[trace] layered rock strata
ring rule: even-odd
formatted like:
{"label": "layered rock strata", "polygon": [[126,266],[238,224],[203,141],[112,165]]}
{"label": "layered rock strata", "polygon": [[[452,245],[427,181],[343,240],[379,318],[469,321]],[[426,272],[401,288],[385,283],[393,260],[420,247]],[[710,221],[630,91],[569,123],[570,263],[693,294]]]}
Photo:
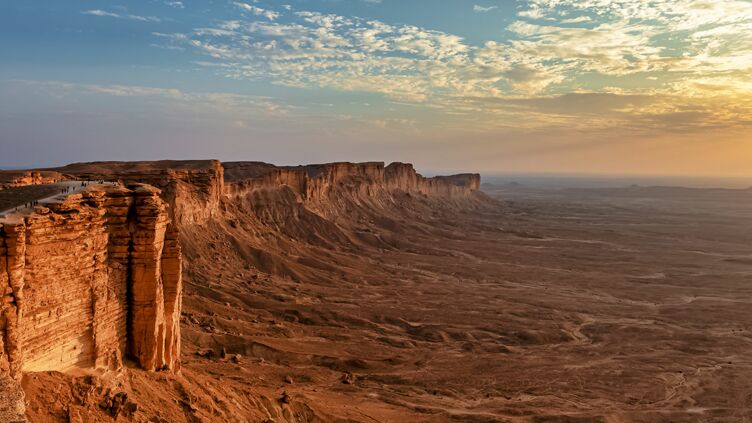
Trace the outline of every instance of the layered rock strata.
{"label": "layered rock strata", "polygon": [[469,195],[480,189],[480,174],[462,174],[429,178],[424,177],[415,171],[413,165],[404,163],[393,163],[385,167],[383,162],[350,163],[337,163],[291,167],[281,167],[255,162],[231,162],[223,164],[227,177],[225,192],[230,197],[241,195],[247,192],[262,189],[277,188],[284,185],[291,187],[305,201],[318,201],[328,198],[331,193],[342,188],[356,194],[371,196],[381,193],[392,193],[396,191],[432,196],[441,196],[460,197]]}
{"label": "layered rock strata", "polygon": [[170,205],[169,212],[171,222],[176,225],[202,224],[217,214],[224,189],[224,168],[217,160],[194,160],[190,161],[119,162],[102,162],[73,164],[54,170],[77,179],[90,180],[116,181],[124,184],[137,183],[147,184],[160,189],[162,198]]}
{"label": "layered rock strata", "polygon": [[117,162],[80,163],[53,170],[6,173],[0,179],[8,187],[52,182],[65,179],[113,181],[117,184],[91,185],[88,189],[0,220],[0,421],[22,421],[24,400],[19,381],[23,372],[48,371],[68,371],[79,368],[118,369],[128,357],[145,370],[179,369],[182,272],[180,240],[210,221],[235,218],[239,209],[253,212],[248,229],[264,233],[275,228],[295,237],[354,245],[337,224],[339,217],[350,223],[374,218],[367,213],[386,212],[418,195],[423,205],[464,202],[479,189],[480,176],[472,174],[427,178],[417,173],[411,164],[345,163],[285,167],[255,162],[224,163],[208,161]]}
{"label": "layered rock strata", "polygon": [[167,231],[170,221],[165,202],[159,196],[159,190],[145,185],[99,186],[66,197],[61,201],[37,207],[32,214],[10,217],[0,222],[0,292],[2,296],[0,320],[0,372],[18,379],[22,372],[55,370],[66,371],[78,368],[120,368],[125,357],[130,357],[141,367],[148,370],[179,368],[179,321],[181,285],[181,253],[174,234]]}
{"label": "layered rock strata", "polygon": [[[255,162],[220,163],[213,160],[202,161],[108,162],[74,164],[52,171],[73,179],[120,181],[119,185],[96,185],[81,193],[70,195],[63,201],[48,205],[21,219],[5,219],[0,230],[0,287],[2,294],[0,368],[16,376],[22,371],[67,370],[79,367],[114,368],[121,366],[124,356],[131,356],[145,369],[177,368],[179,364],[181,290],[182,276],[179,230],[184,227],[203,224],[222,215],[237,197],[254,192],[247,200],[254,202],[279,202],[278,207],[290,207],[291,203],[277,195],[268,197],[258,194],[266,191],[285,192],[318,214],[334,214],[355,204],[387,206],[396,194],[405,193],[441,198],[464,198],[478,190],[481,178],[476,174],[428,178],[420,176],[410,164],[394,163],[387,166],[380,162],[330,164],[284,167]],[[269,204],[258,207],[269,213]]]}
{"label": "layered rock strata", "polygon": [[122,162],[101,162],[73,164],[54,170],[77,179],[119,181],[123,183],[144,183],[160,188],[162,199],[170,205],[170,218],[176,228],[168,227],[168,233],[178,231],[181,226],[203,224],[222,215],[222,199],[232,200],[249,192],[290,188],[300,200],[316,207],[316,203],[327,206],[342,193],[358,197],[387,197],[398,192],[438,197],[464,198],[479,190],[481,177],[477,174],[464,174],[427,178],[417,173],[411,164],[395,163],[385,166],[383,162],[349,163],[345,162],[302,166],[280,166],[259,162],[231,162],[221,163],[215,160],[196,160],[192,161]]}

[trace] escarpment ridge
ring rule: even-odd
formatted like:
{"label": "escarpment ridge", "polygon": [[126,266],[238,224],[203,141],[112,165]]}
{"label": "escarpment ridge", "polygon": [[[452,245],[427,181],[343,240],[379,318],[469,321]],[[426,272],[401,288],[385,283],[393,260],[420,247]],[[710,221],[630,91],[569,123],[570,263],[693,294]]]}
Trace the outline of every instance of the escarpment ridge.
{"label": "escarpment ridge", "polygon": [[305,200],[320,199],[339,185],[340,187],[355,183],[368,186],[371,194],[380,191],[396,191],[411,192],[426,195],[467,195],[478,190],[480,186],[480,174],[464,174],[426,178],[416,172],[412,164],[395,162],[385,167],[383,162],[349,163],[345,162],[315,165],[280,167],[257,162],[230,162],[224,164],[228,184],[239,186],[248,185],[254,188],[269,188],[280,185],[289,185]]}
{"label": "escarpment ridge", "polygon": [[163,199],[171,205],[171,216],[177,224],[191,224],[205,222],[218,214],[222,198],[234,198],[258,190],[273,190],[288,188],[304,203],[313,203],[327,199],[330,195],[347,194],[387,197],[399,192],[430,196],[465,197],[477,192],[480,186],[480,174],[463,174],[427,178],[417,173],[411,164],[395,163],[385,166],[383,162],[350,163],[346,162],[297,166],[278,166],[261,162],[221,162],[214,160],[190,160],[185,161],[127,162],[105,162],[79,163],[49,170],[78,179],[135,182],[153,185],[161,190]]}
{"label": "escarpment ridge", "polygon": [[[0,289],[0,384],[10,404],[0,404],[0,410],[23,410],[23,396],[17,384],[23,374],[52,371],[70,373],[84,369],[121,370],[128,359],[144,370],[180,369],[182,292],[184,279],[197,286],[206,284],[200,269],[213,267],[206,260],[222,261],[235,268],[253,268],[299,281],[307,271],[312,277],[324,279],[319,261],[301,259],[306,245],[355,251],[357,247],[395,248],[392,241],[367,232],[362,223],[383,220],[399,226],[402,211],[427,216],[431,205],[472,204],[482,199],[479,174],[427,178],[419,175],[409,163],[337,163],[301,166],[278,166],[257,162],[221,162],[214,160],[192,161],[120,162],[77,163],[55,169],[6,172],[0,175]],[[66,187],[75,186],[87,180],[87,186],[71,193]],[[184,255],[190,272],[183,272]]]}

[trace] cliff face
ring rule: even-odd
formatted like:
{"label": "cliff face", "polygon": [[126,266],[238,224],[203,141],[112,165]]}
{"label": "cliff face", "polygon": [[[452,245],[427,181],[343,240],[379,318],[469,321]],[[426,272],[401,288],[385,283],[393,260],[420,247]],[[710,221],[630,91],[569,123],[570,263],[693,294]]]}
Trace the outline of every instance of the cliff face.
{"label": "cliff face", "polygon": [[466,197],[479,190],[480,176],[476,174],[464,174],[442,177],[427,178],[417,173],[411,164],[393,163],[385,167],[383,162],[349,163],[345,162],[302,166],[277,166],[260,162],[229,162],[221,163],[215,160],[198,161],[118,162],[101,162],[73,164],[55,170],[72,178],[149,184],[161,189],[161,196],[170,206],[170,216],[175,225],[182,226],[205,223],[211,219],[220,216],[222,199],[234,199],[254,191],[267,190],[291,189],[303,203],[311,204],[331,201],[341,194],[368,197],[386,197],[400,192],[432,196]]}
{"label": "cliff face", "polygon": [[134,185],[127,188],[120,186],[94,186],[86,191],[68,196],[62,201],[38,207],[30,215],[10,217],[0,222],[0,290],[2,294],[2,309],[0,313],[0,367],[13,377],[19,377],[21,372],[54,370],[65,371],[77,368],[120,368],[125,357],[130,356],[144,369],[178,368],[179,364],[179,316],[181,285],[181,254],[173,233],[166,232],[169,220],[166,204],[161,200],[157,189],[143,185]]}
{"label": "cliff face", "polygon": [[148,184],[161,190],[161,197],[170,205],[169,212],[171,222],[177,225],[203,224],[217,213],[224,189],[224,169],[220,162],[213,160],[197,160],[193,161],[120,162],[103,162],[72,164],[55,170],[78,179],[91,180],[118,181],[125,184],[136,183]]}
{"label": "cliff face", "polygon": [[426,178],[417,173],[410,164],[394,163],[385,167],[382,162],[325,164],[291,167],[281,167],[255,162],[224,163],[209,161],[118,162],[81,163],[43,172],[27,172],[36,182],[42,178],[118,181],[127,185],[99,185],[16,220],[6,219],[0,227],[0,287],[2,295],[0,367],[17,376],[21,371],[66,370],[78,367],[119,368],[126,353],[146,369],[175,368],[179,364],[181,289],[181,229],[250,212],[248,216],[275,226],[266,228],[249,223],[249,231],[279,230],[298,238],[325,238],[346,244],[352,241],[341,229],[343,216],[351,221],[376,218],[375,211],[393,209],[400,195],[417,195],[445,200],[466,198],[479,189],[480,177],[473,174]]}
{"label": "cliff face", "polygon": [[412,164],[394,162],[385,168],[385,184],[391,190],[400,190],[406,192],[417,192],[426,195],[457,196],[464,196],[480,190],[480,174],[461,174],[449,176],[440,176],[429,178],[424,177],[416,172]]}
{"label": "cliff face", "polygon": [[343,229],[346,225],[387,216],[404,195],[418,195],[427,199],[456,200],[471,196],[479,187],[479,175],[424,178],[410,164],[394,163],[386,167],[381,162],[343,163],[287,167],[251,162],[184,161],[180,162],[109,162],[76,164],[55,170],[59,176],[88,180],[120,181],[121,185],[96,185],[83,192],[67,196],[64,201],[37,208],[31,215],[3,220],[0,227],[0,289],[2,294],[0,368],[13,376],[25,371],[68,370],[81,367],[119,368],[127,354],[146,370],[179,367],[182,264],[180,241],[188,237],[183,229],[199,227],[212,221],[246,220],[248,233],[281,232],[298,239],[353,245],[353,235]]}
{"label": "cliff face", "polygon": [[411,164],[393,163],[386,167],[380,162],[352,163],[337,163],[291,167],[281,167],[255,162],[231,162],[223,164],[228,175],[225,192],[230,196],[241,195],[250,191],[262,189],[276,189],[282,186],[289,186],[307,202],[314,202],[329,199],[332,194],[346,191],[351,194],[367,196],[388,195],[398,191],[433,196],[437,195],[457,197],[469,195],[480,189],[480,174],[465,174],[427,178],[417,173]]}
{"label": "cliff face", "polygon": [[[331,282],[327,254],[343,252],[354,255],[400,248],[402,228],[411,225],[419,231],[433,223],[444,211],[483,205],[479,175],[426,178],[417,173],[411,164],[341,163],[287,167],[255,162],[222,163],[207,161],[119,162],[82,163],[48,171],[70,180],[111,181],[119,183],[93,184],[85,190],[27,212],[11,213],[0,224],[0,422],[23,418],[23,393],[17,380],[26,372],[55,371],[68,372],[78,368],[119,369],[128,358],[145,370],[180,368],[182,288],[183,276],[189,279],[195,289],[226,283],[226,271],[207,277],[205,269],[216,269],[219,265],[233,274],[251,269],[296,280]],[[186,328],[188,349],[195,349],[198,333]],[[183,273],[183,249],[190,268]]]}

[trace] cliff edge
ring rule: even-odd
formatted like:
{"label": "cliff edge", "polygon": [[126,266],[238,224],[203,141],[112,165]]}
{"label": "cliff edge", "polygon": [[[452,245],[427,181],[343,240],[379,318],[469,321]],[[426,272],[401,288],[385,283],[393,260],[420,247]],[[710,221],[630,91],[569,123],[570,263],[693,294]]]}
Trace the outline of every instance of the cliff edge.
{"label": "cliff edge", "polygon": [[[180,370],[182,289],[184,280],[198,287],[207,283],[200,274],[220,262],[229,268],[244,269],[251,268],[299,281],[307,271],[314,278],[321,264],[314,260],[296,258],[309,254],[300,249],[302,244],[357,252],[360,247],[387,249],[396,247],[394,240],[367,233],[362,224],[377,221],[399,228],[399,221],[413,215],[413,220],[430,219],[435,210],[447,207],[474,207],[486,200],[479,192],[480,175],[468,174],[429,178],[419,175],[411,164],[378,162],[280,166],[257,162],[220,162],[213,160],[195,161],[119,162],[78,163],[55,169],[6,173],[5,195],[14,203],[13,190],[21,186],[41,184],[53,189],[58,181],[90,181],[86,188],[72,194],[67,191],[30,208],[0,215],[0,389],[4,389],[4,402],[0,401],[0,417],[10,421],[22,414],[24,396],[18,384],[22,375],[53,371],[71,375],[81,369],[122,370],[130,359],[138,368],[149,370]],[[184,254],[190,270],[183,272]]]}

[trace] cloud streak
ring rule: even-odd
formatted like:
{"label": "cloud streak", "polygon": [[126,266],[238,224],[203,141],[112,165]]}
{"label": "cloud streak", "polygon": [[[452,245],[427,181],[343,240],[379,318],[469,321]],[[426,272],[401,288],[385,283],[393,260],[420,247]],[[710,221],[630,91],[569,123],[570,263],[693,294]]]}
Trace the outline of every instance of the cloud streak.
{"label": "cloud streak", "polygon": [[135,85],[118,85],[82,84],[57,81],[16,80],[10,82],[34,88],[54,98],[73,95],[80,96],[103,96],[119,98],[138,98],[144,100],[150,99],[172,109],[188,110],[205,112],[212,111],[238,117],[261,116],[265,118],[276,117],[286,117],[296,108],[274,97],[245,95],[223,92],[187,92],[179,89],[152,87]]}
{"label": "cloud streak", "polygon": [[493,10],[498,9],[498,6],[485,6],[477,5],[477,4],[473,6],[473,11],[477,13],[482,13],[489,12]]}
{"label": "cloud streak", "polygon": [[100,17],[106,17],[120,19],[124,19],[143,22],[149,22],[156,23],[161,22],[161,19],[153,16],[143,16],[131,14],[121,14],[107,11],[99,9],[95,9],[91,10],[81,11],[82,14]]}
{"label": "cloud streak", "polygon": [[271,21],[277,19],[281,13],[270,10],[268,10],[255,6],[246,3],[236,2],[235,5],[244,11],[252,14],[258,16],[262,16]]}

